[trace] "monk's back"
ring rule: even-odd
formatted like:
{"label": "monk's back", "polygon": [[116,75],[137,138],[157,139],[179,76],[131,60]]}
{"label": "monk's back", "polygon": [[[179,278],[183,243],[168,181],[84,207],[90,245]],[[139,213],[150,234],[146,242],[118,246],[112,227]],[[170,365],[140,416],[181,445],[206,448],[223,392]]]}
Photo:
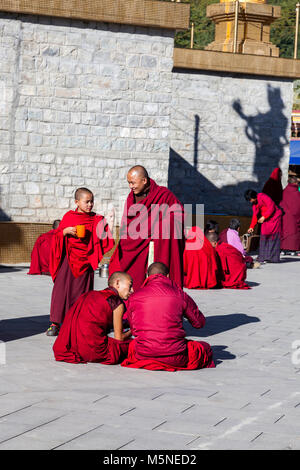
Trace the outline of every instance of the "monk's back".
{"label": "monk's back", "polygon": [[157,357],[168,356],[178,354],[184,351],[186,347],[185,336],[185,331],[182,324],[183,311],[185,307],[184,292],[178,288],[174,282],[162,275],[158,275],[145,286],[130,297],[130,306],[128,310],[128,317],[133,330],[133,334],[136,338],[136,354],[146,357]]}

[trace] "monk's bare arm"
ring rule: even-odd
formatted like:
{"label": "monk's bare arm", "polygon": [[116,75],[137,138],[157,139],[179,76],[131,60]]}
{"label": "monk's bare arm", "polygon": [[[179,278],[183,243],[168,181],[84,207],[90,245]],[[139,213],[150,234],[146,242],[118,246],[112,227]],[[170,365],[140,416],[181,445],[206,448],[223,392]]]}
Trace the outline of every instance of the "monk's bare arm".
{"label": "monk's bare arm", "polygon": [[121,341],[127,340],[131,335],[131,331],[130,330],[124,333],[123,330],[123,317],[124,311],[125,309],[123,304],[120,304],[113,312],[113,322],[114,334],[114,338]]}

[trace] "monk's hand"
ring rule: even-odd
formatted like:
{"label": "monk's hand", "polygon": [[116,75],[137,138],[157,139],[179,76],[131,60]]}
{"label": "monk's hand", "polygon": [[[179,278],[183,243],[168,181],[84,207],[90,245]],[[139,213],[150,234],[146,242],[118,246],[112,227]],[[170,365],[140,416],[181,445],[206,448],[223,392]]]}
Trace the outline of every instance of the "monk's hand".
{"label": "monk's hand", "polygon": [[258,223],[263,223],[265,221],[265,217],[261,216],[263,217],[261,217],[258,219]]}
{"label": "monk's hand", "polygon": [[249,228],[247,231],[248,234],[249,232],[249,234],[253,233],[254,229],[253,231],[253,228]]}
{"label": "monk's hand", "polygon": [[77,237],[76,227],[67,227],[63,230],[63,234],[64,236],[67,235],[71,235]]}

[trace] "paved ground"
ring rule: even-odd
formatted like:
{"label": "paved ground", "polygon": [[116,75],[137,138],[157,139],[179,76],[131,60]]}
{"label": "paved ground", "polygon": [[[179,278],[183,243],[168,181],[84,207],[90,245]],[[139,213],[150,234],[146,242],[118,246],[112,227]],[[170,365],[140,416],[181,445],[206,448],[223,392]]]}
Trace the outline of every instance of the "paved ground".
{"label": "paved ground", "polygon": [[[267,264],[258,270],[250,270],[248,276],[252,289],[248,291],[227,290],[213,291],[188,291],[207,318],[207,325],[200,331],[187,326],[188,336],[208,341],[212,346],[217,367],[213,369],[175,372],[154,372],[94,364],[75,365],[55,362],[52,352],[53,339],[43,334],[48,325],[48,315],[52,281],[48,276],[27,276],[27,266],[1,266],[0,271],[1,304],[0,311],[1,351],[6,350],[6,364],[0,365],[0,449],[94,449],[151,450],[174,449],[180,450],[219,449],[300,449],[300,349],[298,354],[293,341],[300,341],[299,283],[300,273],[300,258],[286,257],[280,265]],[[96,288],[106,287],[106,280],[96,276]]]}

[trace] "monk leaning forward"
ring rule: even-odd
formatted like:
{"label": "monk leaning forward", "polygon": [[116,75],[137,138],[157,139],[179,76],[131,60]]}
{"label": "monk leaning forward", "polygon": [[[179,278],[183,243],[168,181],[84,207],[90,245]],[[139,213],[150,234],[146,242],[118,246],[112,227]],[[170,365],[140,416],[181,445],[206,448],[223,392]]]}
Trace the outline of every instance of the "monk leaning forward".
{"label": "monk leaning forward", "polygon": [[265,261],[276,263],[280,262],[280,241],[281,233],[282,211],[269,196],[263,193],[258,193],[255,191],[250,189],[245,192],[245,199],[251,203],[253,214],[251,223],[247,233],[253,233],[255,227],[257,223],[261,224],[261,229],[258,261],[261,263],[267,262]]}
{"label": "monk leaning forward", "polygon": [[187,340],[185,331],[183,327],[183,317],[187,318],[194,328],[202,328],[205,323],[205,318],[193,300],[168,277],[168,268],[162,263],[152,263],[148,270],[148,277],[141,288],[130,297],[128,304],[127,316],[134,339],[130,344],[127,359],[120,364],[125,367],[140,368],[151,370],[162,370],[171,371],[214,367],[211,348],[208,343],[204,342]]}
{"label": "monk leaning forward", "polygon": [[183,206],[173,193],[166,188],[158,185],[149,177],[145,168],[141,166],[135,166],[127,173],[127,179],[131,191],[127,198],[121,222],[120,233],[120,240],[110,262],[109,269],[110,274],[117,270],[126,271],[133,277],[133,289],[137,290],[143,283],[146,277],[147,268],[150,263],[149,256],[149,250],[150,242],[153,242],[154,252],[152,261],[163,262],[169,268],[170,278],[175,281],[178,286],[183,287],[183,262],[184,240],[184,215]]}
{"label": "monk leaning forward", "polygon": [[[77,363],[96,362],[106,364],[117,364],[127,357],[128,348],[131,334],[130,330],[123,333],[123,314],[125,309],[123,300],[127,300],[132,292],[132,279],[127,273],[116,272],[108,279],[108,288],[101,291],[92,291],[82,294],[67,313],[57,338],[53,346],[54,355],[56,360],[72,363]],[[114,333],[114,338],[108,335],[113,327]]]}
{"label": "monk leaning forward", "polygon": [[[50,317],[51,325],[46,334],[49,336],[56,336],[63,321],[66,313],[80,295],[93,289],[94,277],[94,271],[98,266],[104,254],[112,248],[114,243],[110,230],[103,216],[95,214],[92,210],[94,201],[92,192],[86,188],[78,188],[75,193],[75,203],[77,207],[75,211],[68,211],[64,216],[59,226],[54,233],[52,242],[50,260],[50,272],[54,282],[51,300]],[[82,234],[78,231],[83,229]]]}
{"label": "monk leaning forward", "polygon": [[55,229],[59,226],[60,220],[58,219],[53,222],[52,230],[42,234],[38,237],[35,243],[31,253],[31,262],[28,274],[31,275],[50,275],[50,269],[49,265],[50,261],[50,252],[51,248],[52,238],[55,232]]}

